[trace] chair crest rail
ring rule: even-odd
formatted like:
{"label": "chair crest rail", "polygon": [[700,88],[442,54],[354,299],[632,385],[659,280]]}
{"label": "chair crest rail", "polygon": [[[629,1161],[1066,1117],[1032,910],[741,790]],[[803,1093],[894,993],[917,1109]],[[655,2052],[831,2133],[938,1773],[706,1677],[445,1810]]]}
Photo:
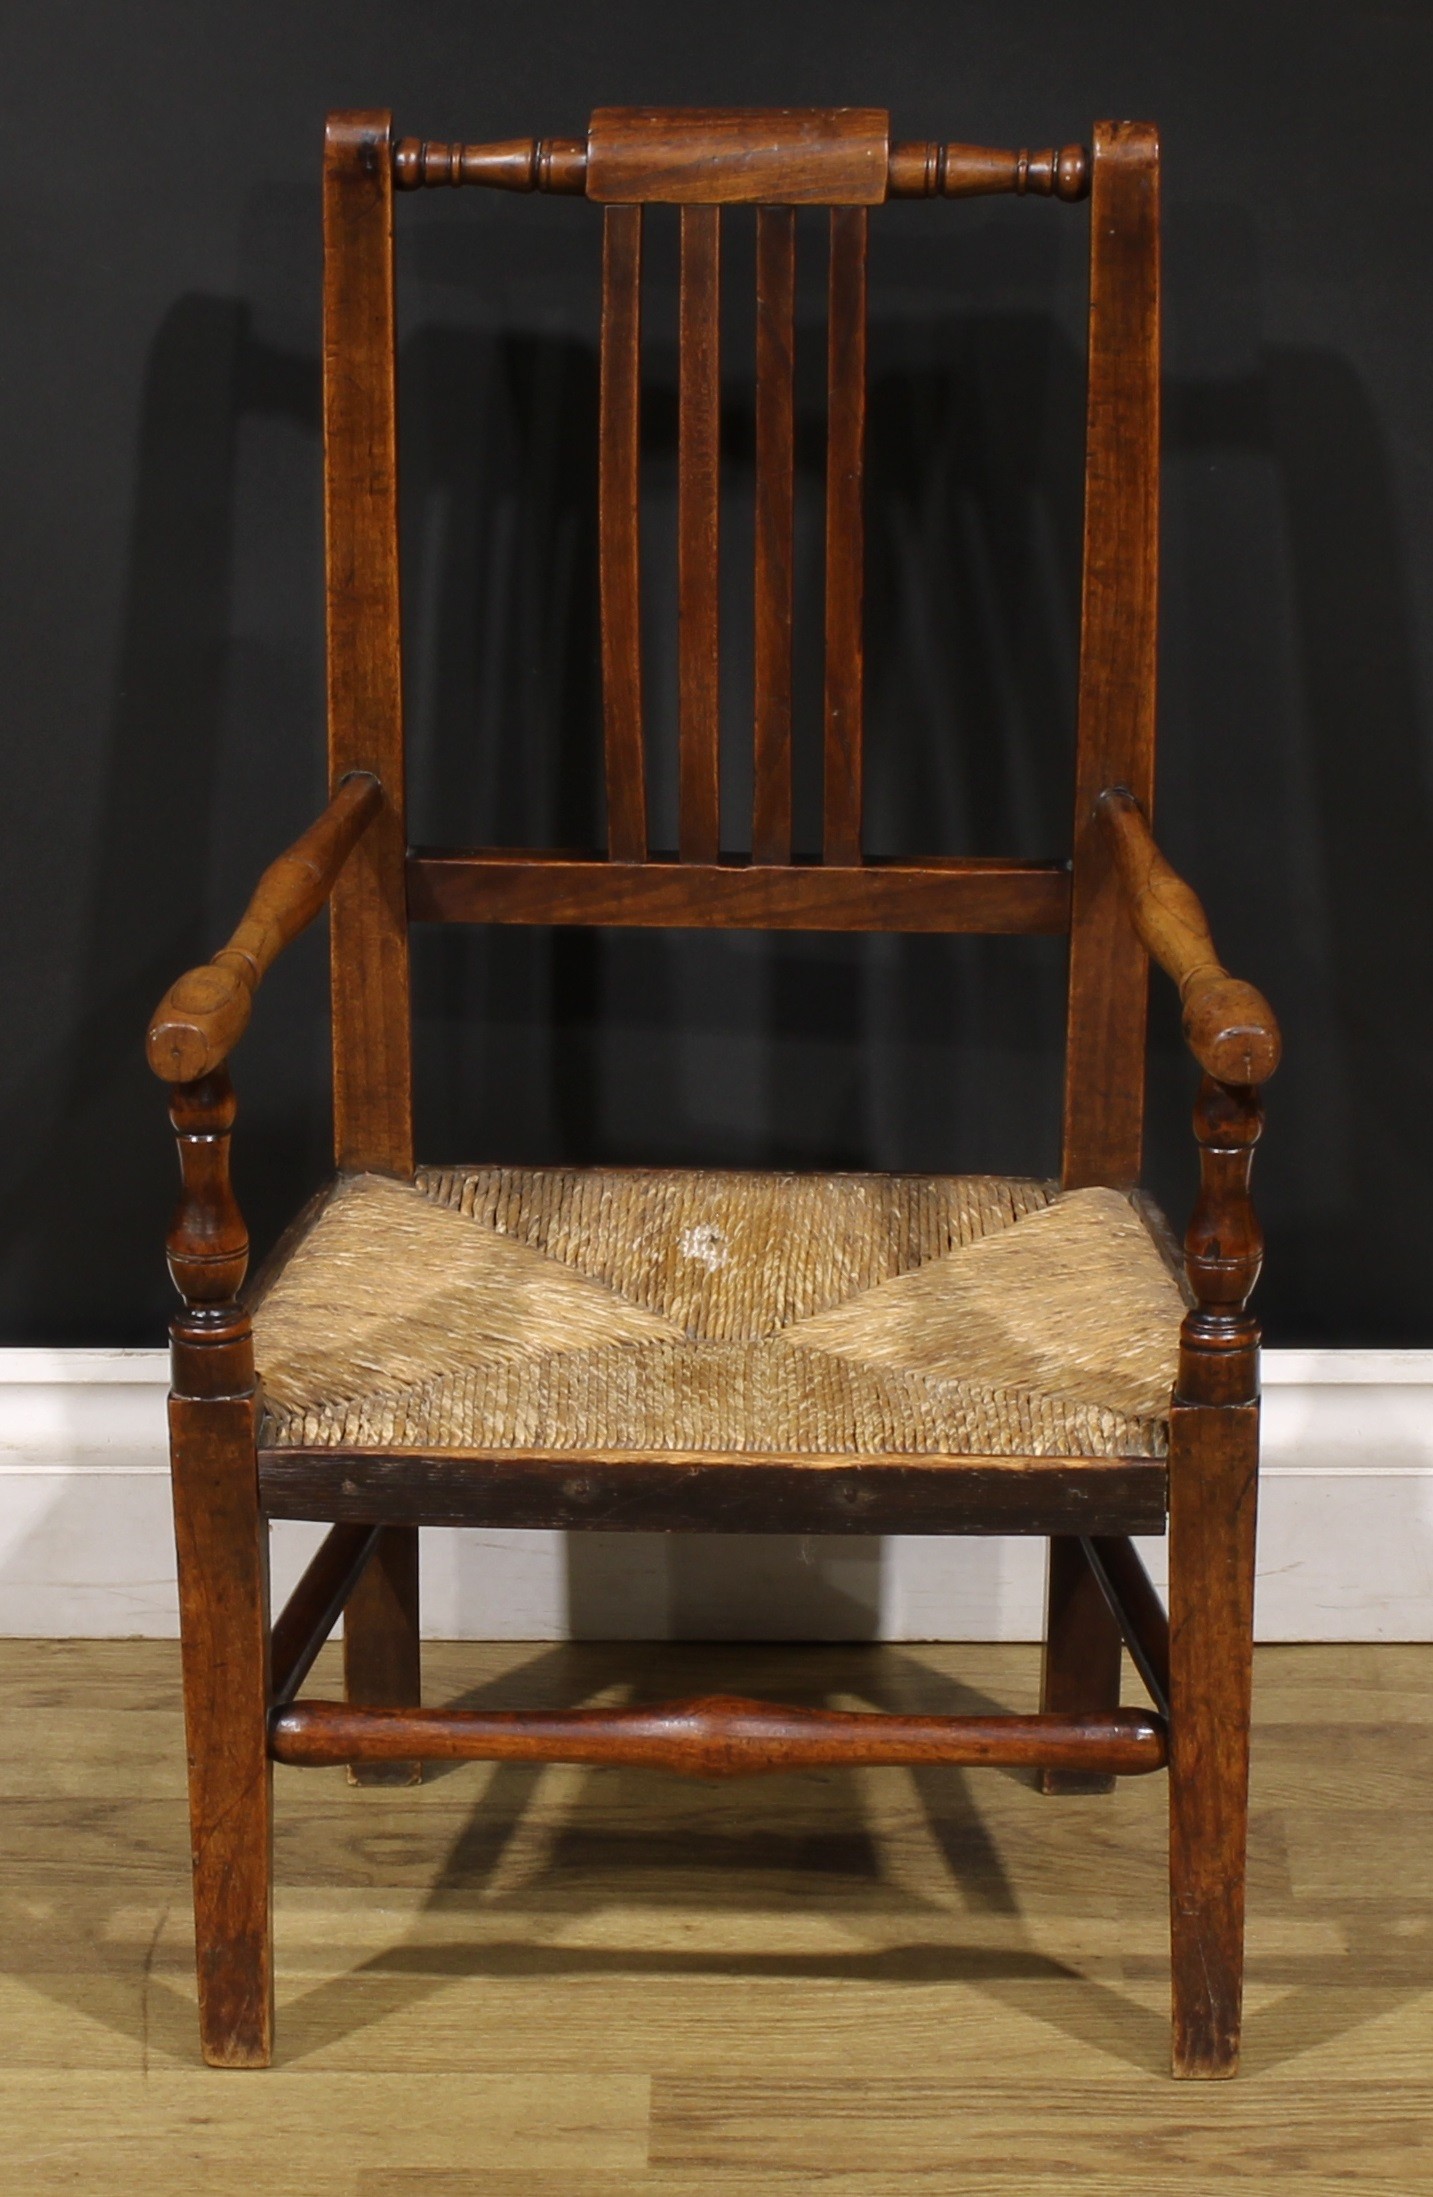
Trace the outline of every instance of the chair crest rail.
{"label": "chair crest rail", "polygon": [[[1042,196],[1073,202],[1089,196],[1090,158],[1085,146],[1003,149],[956,142],[916,141],[891,145],[886,153],[884,191],[872,199],[960,198],[1004,194]],[[520,138],[484,143],[450,142],[404,137],[393,146],[393,182],[401,190],[473,186],[517,192],[577,196],[588,195],[588,141],[571,138]]]}

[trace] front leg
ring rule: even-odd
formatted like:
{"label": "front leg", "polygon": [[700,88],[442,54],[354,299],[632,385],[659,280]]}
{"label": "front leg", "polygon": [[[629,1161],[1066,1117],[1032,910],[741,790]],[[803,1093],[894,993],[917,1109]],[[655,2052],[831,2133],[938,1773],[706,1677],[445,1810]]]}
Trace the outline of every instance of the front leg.
{"label": "front leg", "polygon": [[1175,2075],[1229,2077],[1237,2071],[1241,2029],[1259,1422],[1257,1329],[1245,1308],[1261,1267],[1262,1241],[1249,1196],[1249,1173],[1263,1118],[1257,1089],[1222,1085],[1206,1076],[1194,1117],[1201,1150],[1201,1192],[1186,1242],[1187,1265],[1198,1303],[1183,1324],[1169,1458],[1170,1748],[1170,1865]]}
{"label": "front leg", "polygon": [[268,1532],[259,1503],[256,1389],[250,1319],[235,1299],[247,1264],[247,1237],[228,1183],[228,1148],[235,1101],[223,1070],[171,1091],[171,1113],[179,1138],[183,1192],[168,1241],[170,1268],[186,1306],[172,1326],[172,1383],[169,1410],[189,1791],[199,2014],[203,2057],[215,2067],[263,2067],[271,2057],[273,2031],[272,1876],[272,1768],[268,1750],[269,1664]]}

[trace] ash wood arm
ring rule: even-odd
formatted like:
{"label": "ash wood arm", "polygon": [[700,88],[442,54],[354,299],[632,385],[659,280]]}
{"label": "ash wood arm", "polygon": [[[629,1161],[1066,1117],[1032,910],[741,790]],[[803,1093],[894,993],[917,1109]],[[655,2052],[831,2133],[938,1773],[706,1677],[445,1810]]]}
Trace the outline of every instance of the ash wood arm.
{"label": "ash wood arm", "polygon": [[384,802],[379,780],[364,772],[344,779],[328,808],[312,827],[265,871],[234,934],[210,962],[183,975],[162,999],[147,1036],[147,1059],[154,1073],[169,1084],[189,1083],[221,1067],[246,1027],[257,984],[281,951],[314,919],[327,900],[349,854]]}
{"label": "ash wood arm", "polygon": [[1176,873],[1159,851],[1142,808],[1126,788],[1111,788],[1099,795],[1095,809],[1110,839],[1118,872],[1129,900],[1134,925],[1144,945],[1180,989],[1185,1037],[1198,1063],[1220,1083],[1239,1086],[1261,1085],[1276,1069],[1281,1053],[1281,1037],[1274,1014],[1258,989],[1231,976],[1218,959],[1203,909],[1194,892]]}

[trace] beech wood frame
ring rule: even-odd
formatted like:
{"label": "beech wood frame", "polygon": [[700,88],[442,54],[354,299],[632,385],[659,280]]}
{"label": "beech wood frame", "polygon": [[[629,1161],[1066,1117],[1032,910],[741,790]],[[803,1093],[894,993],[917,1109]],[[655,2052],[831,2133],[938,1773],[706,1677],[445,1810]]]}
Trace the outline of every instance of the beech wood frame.
{"label": "beech wood frame", "polygon": [[[1199,904],[1152,840],[1159,419],[1158,145],[1148,125],[1099,123],[1090,152],[890,143],[877,110],[680,112],[604,109],[587,138],[466,146],[396,138],[384,113],[331,116],[325,165],[325,419],[331,805],[265,875],[230,943],[166,994],[149,1035],[150,1066],[169,1086],[183,1186],[167,1249],[183,1309],[174,1321],[171,1416],[203,2053],[213,2065],[264,2066],[272,2053],[271,1762],[347,1763],[356,1782],[415,1778],[425,1758],[642,1762],[710,1777],[826,1763],[1022,1763],[1051,1791],[1100,1790],[1116,1776],[1169,1766],[1174,2072],[1230,2075],[1239,2048],[1258,1409],[1256,1328],[1246,1309],[1263,1250],[1247,1186],[1279,1032],[1265,1001],[1219,965]],[[1184,1247],[1194,1306],[1183,1323],[1168,1461],[1157,1460],[388,1456],[264,1448],[244,1281],[249,1247],[227,1167],[234,1106],[227,1065],[266,967],[325,904],[331,921],[336,1166],[413,1175],[408,929],[411,920],[1069,933],[1064,1183],[1132,1188],[1140,1173],[1148,957],[1175,978],[1202,1083],[1194,1115],[1202,1187]],[[867,209],[889,197],[968,196],[995,190],[1093,201],[1082,646],[1072,862],[872,861],[861,853],[861,498]],[[600,539],[609,839],[607,853],[408,849],[404,820],[394,383],[393,192],[442,184],[584,193],[604,206]],[[423,1522],[785,1531],[1038,1532],[1052,1541],[1041,1714],[978,1718],[845,1714],[715,1698],[642,1709],[485,1713],[419,1709],[417,1527]],[[683,208],[679,513],[681,834],[676,860],[647,848],[638,618],[637,486],[642,206],[665,201]],[[758,204],[757,714],[752,858],[723,859],[717,840],[716,361],[720,207]],[[831,207],[825,841],[820,862],[793,862],[790,837],[793,216],[799,202]],[[269,1624],[266,1527],[274,1516],[327,1517],[332,1528],[279,1619]],[[346,1705],[294,1699],[340,1611],[345,1612]],[[1170,1534],[1168,1619],[1128,1536]],[[1132,1654],[1155,1706],[1119,1708],[1121,1644]]]}

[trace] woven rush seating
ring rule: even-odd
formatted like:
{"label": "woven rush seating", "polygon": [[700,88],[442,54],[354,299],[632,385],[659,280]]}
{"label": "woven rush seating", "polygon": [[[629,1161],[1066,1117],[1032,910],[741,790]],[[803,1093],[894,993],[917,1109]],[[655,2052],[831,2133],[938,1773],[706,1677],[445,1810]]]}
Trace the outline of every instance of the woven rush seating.
{"label": "woven rush seating", "polygon": [[254,1319],[267,1411],[264,1445],[444,1452],[548,1450],[842,1455],[1163,1456],[1184,1299],[1156,1215],[1117,1191],[979,1176],[801,1176],[713,1171],[489,1169],[419,1171],[413,1186],[374,1173],[341,1179],[264,1290]]}

